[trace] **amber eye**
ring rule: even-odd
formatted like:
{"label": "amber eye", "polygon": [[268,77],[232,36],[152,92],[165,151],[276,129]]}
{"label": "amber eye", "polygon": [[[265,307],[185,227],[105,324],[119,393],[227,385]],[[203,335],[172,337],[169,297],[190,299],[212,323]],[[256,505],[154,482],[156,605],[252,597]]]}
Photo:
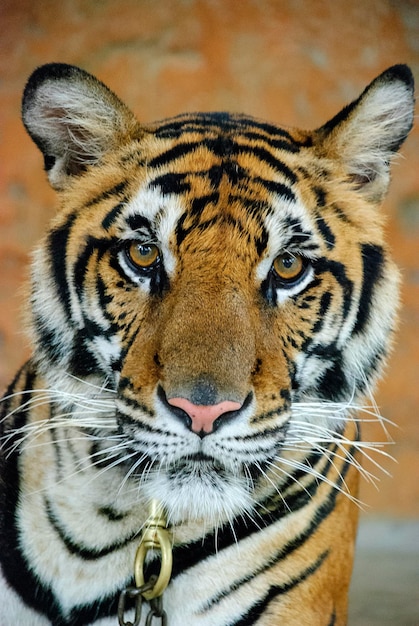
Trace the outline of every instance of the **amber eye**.
{"label": "amber eye", "polygon": [[159,248],[153,244],[142,244],[138,242],[131,242],[127,248],[127,255],[131,263],[136,267],[140,269],[150,269],[158,262],[160,255]]}
{"label": "amber eye", "polygon": [[307,265],[302,256],[285,253],[275,258],[273,265],[273,269],[278,278],[284,283],[295,283],[304,273]]}

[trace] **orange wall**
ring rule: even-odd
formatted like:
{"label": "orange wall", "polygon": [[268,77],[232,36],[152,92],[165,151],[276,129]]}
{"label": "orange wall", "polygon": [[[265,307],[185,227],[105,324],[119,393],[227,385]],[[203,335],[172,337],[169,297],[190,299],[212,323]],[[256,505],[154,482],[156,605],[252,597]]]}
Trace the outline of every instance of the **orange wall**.
{"label": "orange wall", "polygon": [[[5,385],[25,356],[26,344],[18,318],[24,301],[19,290],[25,276],[29,252],[54,210],[54,195],[49,189],[42,171],[42,158],[24,131],[20,119],[20,97],[26,79],[35,67],[48,61],[62,61],[82,66],[111,86],[145,122],[189,110],[225,109],[250,113],[282,124],[318,127],[360,92],[371,79],[393,63],[408,62],[419,80],[419,6],[416,0],[367,0],[192,0],[59,0],[0,0],[0,387]],[[372,513],[398,516],[419,515],[419,381],[418,377],[419,345],[417,334],[419,323],[419,132],[415,130],[403,149],[403,157],[394,169],[392,187],[384,209],[388,215],[388,231],[396,259],[404,272],[404,305],[397,345],[387,376],[376,396],[383,415],[399,425],[390,431],[396,443],[388,448],[398,463],[384,462],[393,479],[380,474],[380,492],[364,483],[362,494]],[[365,427],[365,437],[383,438],[381,430],[375,425]]]}

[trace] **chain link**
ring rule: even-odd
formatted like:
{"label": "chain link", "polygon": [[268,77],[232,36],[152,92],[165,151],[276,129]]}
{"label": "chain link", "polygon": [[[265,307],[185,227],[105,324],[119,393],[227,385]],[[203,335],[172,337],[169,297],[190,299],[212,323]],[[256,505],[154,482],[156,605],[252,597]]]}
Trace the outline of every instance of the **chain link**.
{"label": "chain link", "polygon": [[[131,586],[126,588],[121,592],[118,604],[118,618],[119,626],[140,626],[141,622],[144,599],[143,594],[153,589],[157,579],[157,576],[152,576],[148,582],[141,587],[135,587]],[[145,626],[153,626],[156,622],[153,620],[158,619],[157,624],[163,626],[167,626],[167,615],[163,608],[163,603],[162,596],[149,600],[149,609],[146,617]],[[125,614],[127,610],[126,605],[128,599],[135,599],[135,610],[134,621],[132,622],[125,619]]]}
{"label": "chain link", "polygon": [[[118,620],[119,626],[140,626],[143,602],[143,592],[152,588],[154,584],[154,580],[151,578],[149,582],[141,587],[137,587],[129,586],[122,591],[119,598],[117,616],[118,614]],[[133,622],[125,620],[126,604],[128,599],[135,599],[135,613]]]}
{"label": "chain link", "polygon": [[167,617],[166,613],[163,609],[163,605],[162,596],[158,597],[150,600],[150,609],[146,619],[146,623],[145,626],[152,626],[155,618],[160,621],[161,626],[167,626]]}

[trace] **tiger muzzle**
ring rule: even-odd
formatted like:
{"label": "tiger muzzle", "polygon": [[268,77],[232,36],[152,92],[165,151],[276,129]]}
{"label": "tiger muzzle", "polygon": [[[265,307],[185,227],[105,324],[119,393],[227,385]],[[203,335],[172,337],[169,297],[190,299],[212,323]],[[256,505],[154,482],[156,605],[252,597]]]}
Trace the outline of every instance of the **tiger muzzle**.
{"label": "tiger muzzle", "polygon": [[160,373],[159,396],[172,413],[181,420],[194,432],[202,436],[209,434],[228,419],[234,419],[252,396],[251,375],[255,363],[256,345],[254,326],[249,309],[244,299],[230,293],[217,296],[216,302],[213,294],[190,297],[186,296],[178,298],[162,331],[159,352],[159,360],[163,365]]}

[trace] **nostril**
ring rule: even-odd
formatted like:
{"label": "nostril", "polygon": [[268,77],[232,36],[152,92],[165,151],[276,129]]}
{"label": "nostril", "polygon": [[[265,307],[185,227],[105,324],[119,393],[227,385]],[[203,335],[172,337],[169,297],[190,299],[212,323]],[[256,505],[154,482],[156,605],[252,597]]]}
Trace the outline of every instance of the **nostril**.
{"label": "nostril", "polygon": [[163,388],[159,385],[157,389],[157,395],[160,401],[173,413],[183,422],[184,422],[188,429],[191,429],[192,420],[189,416],[182,408],[174,406],[175,405],[170,404],[168,400],[165,392]]}
{"label": "nostril", "polygon": [[176,409],[181,409],[189,417],[191,430],[199,434],[210,434],[214,429],[216,420],[223,415],[239,410],[242,406],[241,403],[227,400],[218,403],[214,405],[197,405],[185,398],[178,397],[168,399],[169,404]]}
{"label": "nostril", "polygon": [[[161,402],[177,417],[183,422],[188,429],[198,434],[202,437],[214,431],[223,422],[229,417],[233,417],[244,405],[237,401],[226,400],[212,404],[199,404],[183,397],[177,397],[167,398],[166,393],[160,384],[157,390],[157,394]],[[191,394],[192,399],[196,401],[196,395]],[[249,401],[247,397],[245,404]],[[207,393],[206,399],[209,398]]]}

